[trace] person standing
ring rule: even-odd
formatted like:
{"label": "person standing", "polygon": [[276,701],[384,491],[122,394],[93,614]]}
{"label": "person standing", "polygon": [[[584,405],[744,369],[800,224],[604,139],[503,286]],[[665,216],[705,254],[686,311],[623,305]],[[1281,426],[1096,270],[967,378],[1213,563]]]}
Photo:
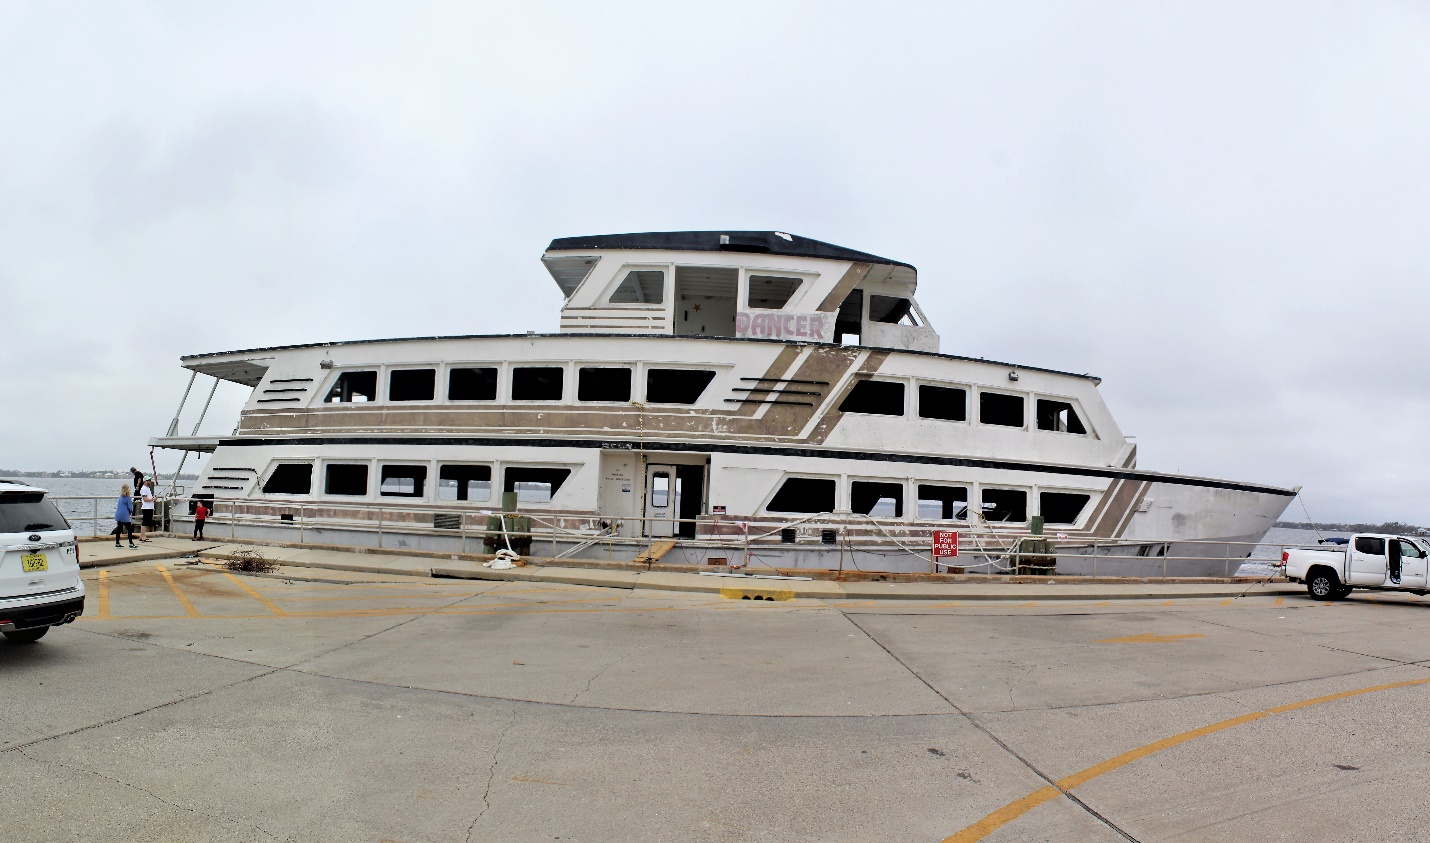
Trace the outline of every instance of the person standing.
{"label": "person standing", "polygon": [[197,502],[195,510],[195,517],[193,541],[199,541],[203,539],[203,531],[206,519],[209,511],[202,500]]}
{"label": "person standing", "polygon": [[155,528],[155,498],[152,480],[145,480],[140,492],[142,521],[141,526],[141,536],[140,541],[146,543],[151,541],[147,537],[150,530]]}
{"label": "person standing", "polygon": [[116,508],[115,519],[117,523],[114,533],[116,540],[116,547],[121,547],[120,536],[127,531],[130,548],[138,548],[133,539],[133,526],[132,522],[133,508],[133,503],[131,495],[131,487],[127,484],[123,484]]}
{"label": "person standing", "polygon": [[143,488],[145,477],[142,471],[139,470],[135,467],[131,467],[130,471],[133,477],[133,488],[136,492]]}

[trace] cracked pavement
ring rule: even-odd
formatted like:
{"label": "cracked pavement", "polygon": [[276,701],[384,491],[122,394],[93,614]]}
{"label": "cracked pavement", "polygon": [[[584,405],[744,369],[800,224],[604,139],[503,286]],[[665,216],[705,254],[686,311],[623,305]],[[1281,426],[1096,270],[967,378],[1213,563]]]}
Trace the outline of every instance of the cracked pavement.
{"label": "cracked pavement", "polygon": [[[1329,606],[1303,599],[1120,601],[1105,605],[948,604],[730,601],[703,595],[542,584],[428,580],[326,572],[322,582],[249,577],[171,561],[172,585],[146,562],[85,573],[91,598],[85,618],[31,645],[0,644],[0,761],[8,772],[0,803],[5,842],[125,840],[284,841],[943,840],[1026,794],[1117,755],[1229,718],[1373,685],[1430,679],[1430,599],[1351,600]],[[1430,685],[1412,685],[1298,709],[1187,742],[1087,782],[992,831],[991,840],[1126,840],[1415,839],[1426,820],[1416,800],[1384,803],[1386,783],[1422,777],[1430,763]],[[1185,637],[1160,643],[1108,643],[1145,635]],[[199,611],[188,617],[176,590]]]}

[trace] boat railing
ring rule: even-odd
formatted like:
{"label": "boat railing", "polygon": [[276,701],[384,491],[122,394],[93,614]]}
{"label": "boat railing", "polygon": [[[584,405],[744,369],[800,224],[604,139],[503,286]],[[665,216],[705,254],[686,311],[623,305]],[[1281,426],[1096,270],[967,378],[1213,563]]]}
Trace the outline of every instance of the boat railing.
{"label": "boat railing", "polygon": [[[1239,541],[1183,539],[1117,539],[1058,532],[1036,535],[1025,525],[894,520],[849,513],[823,513],[792,519],[703,516],[693,519],[627,517],[615,519],[523,509],[506,515],[526,516],[530,526],[517,538],[528,554],[563,559],[600,547],[608,561],[629,561],[633,546],[673,540],[711,566],[787,568],[767,559],[777,551],[818,549],[839,554],[839,570],[859,570],[859,554],[908,555],[920,559],[930,572],[1051,573],[1054,566],[1081,560],[1087,576],[1126,570],[1128,561],[1138,560],[1140,570],[1176,577],[1195,567],[1200,575],[1220,562],[1223,575],[1230,578],[1247,561],[1279,562],[1281,546]],[[429,504],[303,503],[289,501],[203,500],[213,511],[207,520],[207,539],[238,538],[256,528],[279,529],[285,540],[298,544],[346,544],[352,541],[333,541],[334,533],[366,534],[366,547],[388,550],[411,549],[409,537],[430,536],[456,539],[461,553],[481,554],[488,544],[499,549],[511,539],[498,510],[434,506]],[[89,525],[91,535],[109,534],[114,520],[108,515],[111,496],[54,496],[73,523]],[[174,520],[191,525],[190,505],[200,499],[180,496],[159,499],[159,512],[172,529]],[[959,557],[933,557],[932,534],[937,529],[959,533]],[[651,536],[657,526],[688,535]],[[1252,559],[1258,546],[1276,554]]]}

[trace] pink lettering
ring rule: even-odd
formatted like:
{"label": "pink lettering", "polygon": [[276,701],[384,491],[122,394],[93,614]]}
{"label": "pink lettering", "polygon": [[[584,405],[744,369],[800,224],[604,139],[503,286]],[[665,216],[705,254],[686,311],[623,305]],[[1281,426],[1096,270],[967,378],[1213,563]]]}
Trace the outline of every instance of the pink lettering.
{"label": "pink lettering", "polygon": [[748,336],[750,329],[750,315],[745,312],[738,312],[736,318],[736,336]]}
{"label": "pink lettering", "polygon": [[801,337],[808,337],[808,329],[809,317],[806,315],[798,315],[796,322],[796,336]]}

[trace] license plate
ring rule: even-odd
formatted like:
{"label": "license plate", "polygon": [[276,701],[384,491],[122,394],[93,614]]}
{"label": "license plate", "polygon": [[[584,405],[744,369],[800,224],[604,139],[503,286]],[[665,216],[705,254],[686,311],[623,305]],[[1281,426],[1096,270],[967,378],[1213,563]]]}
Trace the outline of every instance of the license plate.
{"label": "license plate", "polygon": [[21,556],[22,567],[24,572],[40,572],[48,570],[47,556],[42,553],[28,553]]}

